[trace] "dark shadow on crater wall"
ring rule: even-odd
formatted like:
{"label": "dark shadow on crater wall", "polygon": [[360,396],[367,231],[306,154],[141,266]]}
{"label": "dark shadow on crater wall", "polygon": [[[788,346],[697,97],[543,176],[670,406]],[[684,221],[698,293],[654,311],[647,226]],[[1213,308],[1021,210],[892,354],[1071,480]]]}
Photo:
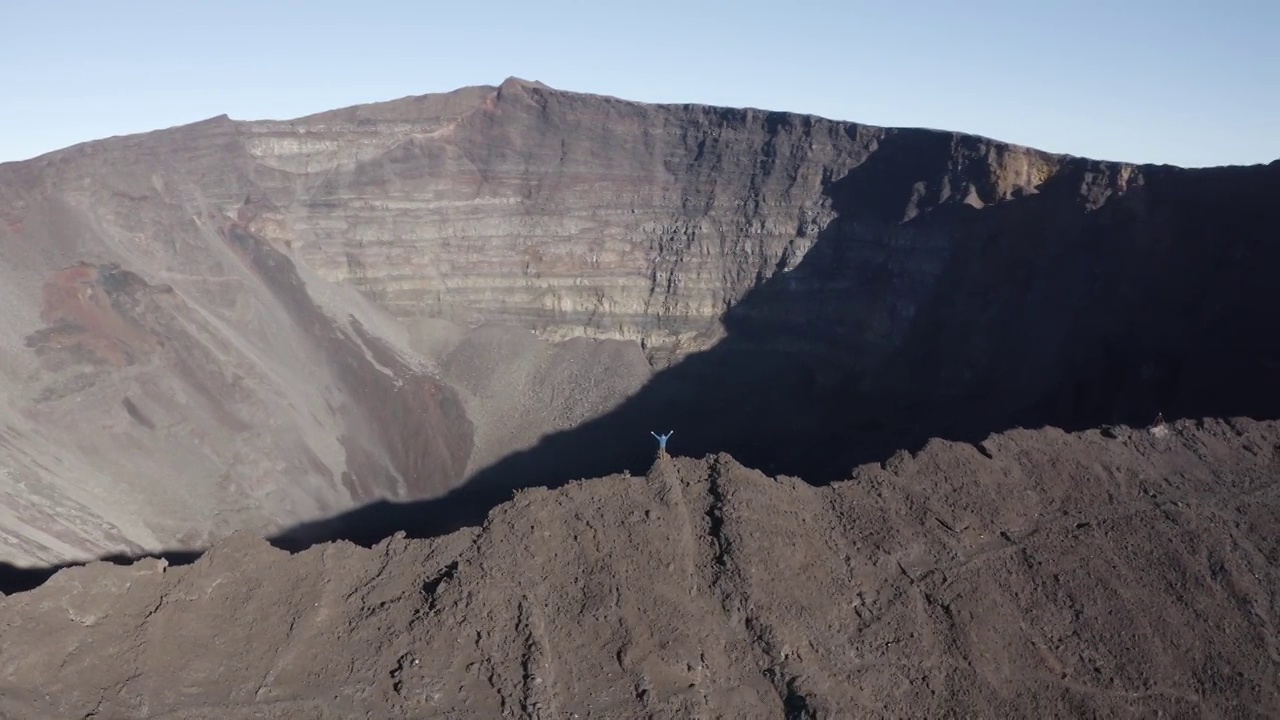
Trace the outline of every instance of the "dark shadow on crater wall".
{"label": "dark shadow on crater wall", "polygon": [[340,538],[370,546],[400,530],[412,537],[433,537],[483,522],[488,512],[521,487],[556,487],[573,480],[649,469],[656,447],[649,431],[675,430],[669,450],[688,457],[726,451],[748,466],[821,484],[846,477],[857,464],[883,461],[900,449],[915,451],[933,437],[976,443],[1004,429],[1048,426],[1077,430],[1108,424],[1146,425],[1160,412],[1167,419],[1219,416],[1280,417],[1280,280],[1280,234],[1269,207],[1280,192],[1280,161],[1264,167],[1193,170],[1145,168],[1145,183],[1101,204],[1096,173],[1117,170],[1073,160],[1035,193],[995,203],[995,186],[959,182],[984,176],[985,169],[962,169],[945,181],[952,135],[906,130],[886,138],[866,162],[824,189],[837,215],[794,271],[776,274],[749,293],[725,318],[727,337],[718,345],[664,370],[615,411],[576,428],[548,436],[534,448],[506,457],[443,498],[409,503],[377,502],[327,520],[300,525],[272,539],[289,551]]}
{"label": "dark shadow on crater wall", "polygon": [[[1214,416],[1280,417],[1280,302],[1276,302],[1280,244],[1268,206],[1280,192],[1280,161],[1265,167],[1195,170],[1147,167],[1145,184],[1102,202],[1096,173],[1118,169],[1074,160],[1034,193],[996,203],[995,186],[945,184],[951,135],[910,130],[888,137],[866,162],[824,189],[837,214],[796,269],[775,275],[750,292],[725,318],[727,336],[720,344],[661,372],[620,408],[594,421],[547,437],[534,448],[505,457],[444,498],[408,504],[379,503],[286,533],[275,542],[292,550],[335,537],[370,544],[400,529],[420,538],[479,523],[517,487],[558,486],[575,479],[648,470],[656,447],[649,432],[672,430],[671,453],[692,456],[727,451],[746,465],[823,484],[846,477],[857,464],[883,461],[900,448],[915,451],[934,436],[977,444],[993,433],[1017,427],[1054,426],[1073,431],[1108,424],[1146,425],[1160,412],[1168,419]],[[963,169],[953,178],[984,177],[983,169]],[[985,202],[978,208],[958,201],[967,196]],[[905,217],[914,196],[917,215]]]}
{"label": "dark shadow on crater wall", "polygon": [[[34,589],[41,585],[59,571],[65,568],[87,565],[89,562],[67,563],[54,566],[25,568],[16,566],[5,562],[0,562],[0,594],[9,595]],[[172,551],[155,554],[141,554],[135,555],[120,553],[102,557],[95,560],[118,565],[129,565],[144,557],[161,557],[171,566],[181,566],[191,564],[203,554],[197,551]]]}

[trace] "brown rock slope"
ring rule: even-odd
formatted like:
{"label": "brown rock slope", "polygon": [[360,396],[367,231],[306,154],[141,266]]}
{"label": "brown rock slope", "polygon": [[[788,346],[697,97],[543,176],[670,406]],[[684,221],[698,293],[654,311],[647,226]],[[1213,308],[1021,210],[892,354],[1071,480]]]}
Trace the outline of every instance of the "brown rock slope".
{"label": "brown rock slope", "polygon": [[633,103],[511,79],[499,85],[343,109],[289,121],[237,122],[224,117],[144,135],[103,140],[0,168],[0,467],[0,561],[33,564],[160,548],[197,549],[239,527],[265,534],[380,499],[417,500],[461,492],[481,513],[520,487],[647,468],[651,429],[674,429],[680,453],[728,453],[750,465],[820,483],[846,477],[853,466],[941,437],[975,442],[1013,426],[1085,429],[1112,422],[1145,424],[1160,411],[1170,418],[1280,417],[1280,304],[1273,301],[1280,256],[1271,204],[1280,193],[1280,164],[1192,171],[1072,158],[956,133],[876,127],[762,110]]}
{"label": "brown rock slope", "polygon": [[[267,531],[302,519],[321,517],[381,497],[419,497],[449,488],[460,479],[471,450],[472,429],[456,393],[407,355],[368,331],[360,318],[379,319],[352,294],[350,316],[334,318],[316,304],[292,262],[230,219],[217,229],[226,277],[189,279],[183,292],[168,284],[154,285],[116,263],[95,265],[84,261],[50,272],[39,293],[41,327],[27,335],[11,369],[29,368],[9,376],[0,410],[0,448],[6,492],[0,504],[4,559],[55,561],[166,547],[198,547],[241,527]],[[202,297],[193,287],[225,284],[232,289]],[[215,314],[206,303],[226,302]]]}
{"label": "brown rock slope", "polygon": [[1276,422],[1181,422],[1154,431],[1013,431],[990,438],[982,448],[942,441],[859,470],[851,480],[819,489],[789,478],[771,479],[724,456],[658,461],[646,477],[612,476],[554,490],[529,490],[497,509],[483,526],[430,540],[393,538],[368,549],[339,542],[291,556],[243,533],[225,541],[188,567],[144,559],[130,568],[100,564],[64,570],[39,589],[0,600],[0,711],[10,717],[216,718],[481,717],[1053,717],[1085,715],[1144,717],[1273,717],[1280,712],[1280,492]]}

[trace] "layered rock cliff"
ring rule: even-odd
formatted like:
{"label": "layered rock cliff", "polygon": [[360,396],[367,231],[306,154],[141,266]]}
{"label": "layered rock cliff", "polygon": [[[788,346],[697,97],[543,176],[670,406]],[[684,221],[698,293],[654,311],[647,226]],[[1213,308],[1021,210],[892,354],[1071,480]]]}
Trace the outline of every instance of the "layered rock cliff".
{"label": "layered rock cliff", "polygon": [[[512,78],[499,85],[344,109],[290,121],[238,122],[224,117],[145,135],[104,140],[0,168],[0,293],[9,310],[0,321],[0,449],[5,560],[55,561],[113,551],[199,546],[237,527],[270,532],[380,498],[420,500],[464,488],[485,508],[516,485],[556,483],[647,464],[649,429],[675,429],[684,452],[730,451],[748,463],[823,481],[936,435],[973,441],[1012,425],[1086,427],[1108,422],[1146,423],[1152,416],[1275,415],[1280,409],[1280,304],[1273,302],[1280,252],[1268,203],[1280,189],[1280,165],[1195,171],[1094,162],[952,133],[872,127],[784,113],[687,105],[659,106],[566,92]],[[577,343],[552,349],[529,338]]]}
{"label": "layered rock cliff", "polygon": [[[910,219],[934,205],[960,202],[980,207],[1030,193],[1060,170],[1064,158],[952,133],[906,133],[905,149],[898,132],[784,113],[697,106],[658,106],[557,91],[511,78],[499,87],[358,107],[283,123],[250,123],[240,127],[251,153],[261,165],[305,172],[312,183],[258,181],[281,209],[270,221],[270,231],[324,278],[357,285],[402,319],[445,316],[465,322],[514,321],[552,337],[584,335],[638,340],[658,356],[706,348],[723,336],[723,314],[762,280],[797,266],[840,210],[827,190],[889,140],[901,156],[875,184],[898,185],[857,202],[887,221]],[[1096,195],[1123,191],[1133,168],[1098,165]],[[890,306],[878,322],[898,326]],[[929,273],[912,262],[907,272]]]}

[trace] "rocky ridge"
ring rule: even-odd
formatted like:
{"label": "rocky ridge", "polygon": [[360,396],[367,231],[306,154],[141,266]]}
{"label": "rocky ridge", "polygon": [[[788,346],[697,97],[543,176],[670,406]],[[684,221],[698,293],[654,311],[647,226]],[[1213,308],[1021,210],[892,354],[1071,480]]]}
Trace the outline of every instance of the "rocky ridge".
{"label": "rocky ridge", "polygon": [[1073,433],[1020,430],[995,435],[979,447],[943,441],[859,469],[850,480],[818,489],[791,477],[770,478],[723,455],[658,460],[644,477],[622,475],[519,493],[478,527],[430,539],[389,538],[372,547],[325,543],[293,556],[243,532],[221,542],[190,566],[148,559],[123,567],[101,563],[63,570],[37,590],[0,599],[0,715],[25,718],[674,717],[796,718],[950,716],[1268,717],[1280,712],[1278,640],[1280,426],[1239,419]]}

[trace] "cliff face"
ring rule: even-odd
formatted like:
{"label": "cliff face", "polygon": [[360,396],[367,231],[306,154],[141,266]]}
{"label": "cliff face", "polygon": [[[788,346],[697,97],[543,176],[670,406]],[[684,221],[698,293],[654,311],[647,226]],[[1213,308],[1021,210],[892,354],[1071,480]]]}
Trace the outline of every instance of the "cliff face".
{"label": "cliff face", "polygon": [[1253,389],[1238,378],[1262,379],[1280,362],[1275,344],[1259,329],[1280,327],[1268,268],[1280,266],[1268,201],[1280,188],[1280,166],[1194,171],[1087,161],[950,133],[874,128],[782,113],[690,106],[655,106],[562,92],[511,79],[497,89],[363,107],[296,121],[287,135],[278,124],[246,126],[267,163],[267,150],[324,146],[335,164],[301,200],[291,188],[270,191],[282,208],[278,224],[301,260],[327,278],[357,286],[411,326],[417,318],[442,316],[466,323],[509,320],[552,338],[578,336],[638,339],[658,367],[737,333],[739,344],[806,353],[784,361],[819,384],[921,404],[927,398],[991,398],[953,421],[1028,422],[1146,421],[1157,412],[1263,413],[1280,405],[1273,389],[1250,401]]}
{"label": "cliff face", "polygon": [[[946,133],[904,133],[783,113],[694,106],[657,106],[555,91],[513,79],[483,95],[472,89],[439,98],[414,99],[329,113],[288,123],[251,123],[242,127],[258,163],[300,170],[317,179],[300,192],[293,181],[263,188],[281,208],[273,226],[304,262],[326,278],[355,284],[402,319],[443,316],[467,322],[511,320],[552,337],[587,335],[639,340],[658,357],[705,348],[723,336],[722,315],[761,281],[798,265],[839,210],[827,190],[889,141],[898,159],[882,162],[888,170],[856,204],[889,221],[909,219],[935,206],[953,203],[994,204],[1033,190],[1056,172],[1064,160],[1034,151]],[[868,261],[911,265],[931,248],[913,246],[911,262],[868,249]],[[1121,191],[1132,169],[1099,166],[1116,177],[1094,194]]]}
{"label": "cliff face", "polygon": [[718,319],[758,280],[800,259],[831,214],[821,195],[823,179],[850,167],[868,152],[875,135],[851,136],[845,124],[778,114],[694,107],[661,107],[554,91],[511,80],[481,96],[470,90],[439,98],[395,102],[282,123],[250,123],[242,128],[260,164],[305,169],[313,180],[300,192],[293,181],[263,187],[280,208],[274,226],[303,262],[326,278],[358,286],[403,320],[442,316],[464,322],[513,321],[553,338],[581,335],[639,340],[659,356],[705,348],[722,335]]}
{"label": "cliff face", "polygon": [[[1280,189],[1280,165],[1195,171],[1087,161],[952,133],[876,128],[784,113],[692,106],[657,106],[565,92],[513,79],[500,85],[339,110],[286,122],[237,122],[224,118],[145,135],[99,141],[0,169],[0,295],[10,310],[0,322],[0,447],[8,560],[59,560],[110,550],[198,545],[238,526],[267,531],[377,499],[439,496],[470,479],[500,495],[509,486],[600,475],[647,462],[649,429],[672,425],[683,452],[731,451],[746,462],[823,480],[933,435],[973,440],[1014,424],[1076,427],[1177,415],[1274,415],[1280,407],[1280,331],[1274,281],[1280,253],[1268,204]],[[467,334],[485,322],[552,339],[591,338],[603,343],[554,352]],[[524,352],[492,364],[485,347]],[[661,372],[649,379],[638,350]]]}

